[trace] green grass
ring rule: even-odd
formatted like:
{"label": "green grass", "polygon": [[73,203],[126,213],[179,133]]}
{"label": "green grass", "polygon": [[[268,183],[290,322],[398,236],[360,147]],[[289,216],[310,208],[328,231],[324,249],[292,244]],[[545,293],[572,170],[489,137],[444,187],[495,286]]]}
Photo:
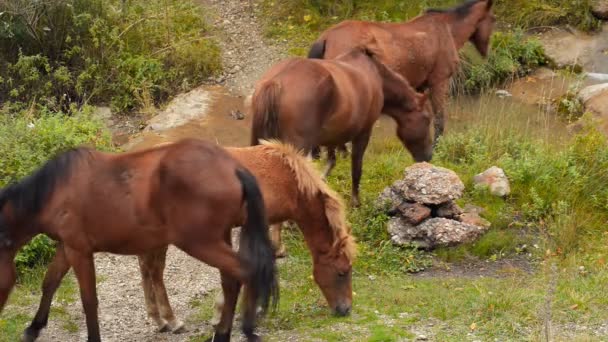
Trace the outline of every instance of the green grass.
{"label": "green grass", "polygon": [[[580,136],[569,136],[560,119],[532,107],[498,99],[490,95],[472,101],[461,97],[451,103],[448,133],[437,150],[434,163],[454,169],[468,187],[459,204],[471,203],[485,208],[484,217],[492,222],[492,227],[482,238],[471,244],[424,253],[414,249],[394,247],[388,240],[384,216],[373,208],[373,202],[384,187],[401,177],[404,168],[413,162],[394,136],[392,126],[384,122],[377,128],[365,157],[361,192],[362,208],[349,210],[349,217],[359,244],[360,254],[353,268],[354,307],[352,316],[344,318],[333,317],[312,278],[310,256],[297,229],[284,231],[288,257],[280,265],[281,300],[278,312],[268,317],[261,323],[268,341],[300,340],[305,341],[397,341],[410,340],[421,334],[438,341],[545,341],[545,328],[551,326],[550,341],[602,341],[608,338],[600,327],[606,324],[608,273],[605,250],[608,243],[608,198],[605,191],[608,150],[607,140],[591,127]],[[472,187],[472,176],[493,165],[503,167],[511,180],[512,194],[505,200]],[[454,270],[471,261],[493,270],[494,276],[481,277],[473,270],[463,275],[443,273],[439,276],[419,276],[410,272],[427,268],[433,263]],[[340,159],[329,181],[347,200],[350,192],[350,165],[348,159]],[[211,316],[211,301],[200,306],[199,319],[208,320]],[[509,266],[508,261],[514,256],[529,263],[523,270]]]}
{"label": "green grass", "polygon": [[[34,314],[31,308],[37,308],[40,299],[42,282],[46,268],[42,266],[38,266],[27,271],[21,274],[5,308],[0,317],[0,342],[11,342],[19,340],[24,330],[32,321]],[[79,299],[78,289],[75,280],[70,273],[63,280],[61,285],[55,295],[49,319],[51,321],[61,321],[61,327],[68,331],[73,332],[78,331],[78,325],[72,318],[66,309],[67,305],[74,302]]]}

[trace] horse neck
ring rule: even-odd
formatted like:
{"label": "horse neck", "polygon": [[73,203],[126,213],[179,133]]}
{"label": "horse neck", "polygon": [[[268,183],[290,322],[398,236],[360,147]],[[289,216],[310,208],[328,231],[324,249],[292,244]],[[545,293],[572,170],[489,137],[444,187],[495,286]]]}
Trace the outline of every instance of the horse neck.
{"label": "horse neck", "polygon": [[316,203],[307,203],[305,212],[300,211],[300,218],[297,223],[303,235],[309,249],[314,259],[329,252],[334,244],[335,240],[335,234],[333,229],[330,225],[323,209]]}

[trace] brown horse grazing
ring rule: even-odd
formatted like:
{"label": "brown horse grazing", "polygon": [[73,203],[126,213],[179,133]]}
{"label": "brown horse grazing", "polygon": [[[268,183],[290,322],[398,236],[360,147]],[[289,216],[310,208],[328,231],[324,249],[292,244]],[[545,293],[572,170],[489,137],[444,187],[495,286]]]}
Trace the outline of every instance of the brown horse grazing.
{"label": "brown horse grazing", "polygon": [[[14,257],[19,248],[37,234],[43,233],[60,242],[44,281],[40,307],[32,323],[25,331],[23,341],[34,341],[47,322],[52,297],[63,277],[72,266],[78,280],[87,325],[88,341],[100,341],[95,283],[94,253],[103,251],[120,254],[144,254],[172,244],[194,257],[220,270],[227,302],[237,301],[239,284],[245,284],[247,290],[242,329],[250,342],[260,339],[254,333],[257,305],[265,309],[278,294],[273,249],[269,237],[263,198],[255,177],[223,149],[213,144],[190,139],[175,144],[132,153],[108,154],[82,148],[68,151],[49,161],[37,172],[20,182],[5,188],[0,192],[0,310],[2,310],[15,281]],[[235,224],[242,223],[245,215],[246,219],[243,227],[238,255],[231,249],[230,232]],[[228,341],[231,333],[218,327],[215,333],[216,340]]]}
{"label": "brown horse grazing", "polygon": [[[231,155],[254,174],[258,181],[263,195],[269,222],[274,223],[274,233],[279,232],[281,222],[288,220],[296,222],[302,233],[313,258],[313,277],[334,313],[342,316],[350,313],[352,302],[351,276],[356,247],[345,217],[344,207],[339,196],[329,188],[311,164],[292,147],[275,142],[263,142],[262,145],[244,148],[226,148]],[[148,315],[159,325],[161,331],[181,329],[182,323],[175,316],[169,302],[163,280],[163,273],[165,265],[166,247],[155,252],[140,256],[139,258]],[[221,297],[218,311],[226,310],[225,301]],[[221,314],[219,325],[222,325],[225,315]],[[276,241],[276,245],[281,245],[281,241]]]}
{"label": "brown horse grazing", "polygon": [[431,101],[434,113],[435,144],[444,131],[444,115],[451,77],[457,70],[459,63],[458,51],[467,41],[471,41],[482,56],[487,57],[490,39],[496,19],[492,11],[493,0],[470,0],[459,6],[445,10],[430,9],[424,14],[404,23],[387,23],[356,21],[345,21],[327,29],[313,44],[308,54],[308,58],[317,58],[332,59],[369,39],[370,36],[375,37],[379,51],[378,56],[381,61],[405,77],[411,85],[420,91],[431,88]]}
{"label": "brown horse grazing", "polygon": [[[271,68],[256,85],[250,108],[252,119],[252,145],[258,144],[259,139],[277,139],[290,143],[309,154],[314,146],[326,146],[332,148],[352,141],[352,206],[359,206],[359,185],[362,169],[363,155],[369,141],[373,126],[382,113],[386,113],[397,122],[397,135],[411,153],[416,161],[429,161],[432,156],[432,142],[430,134],[430,116],[423,110],[427,95],[416,93],[404,78],[389,69],[375,58],[373,48],[369,45],[365,48],[355,48],[333,60],[325,60],[298,58],[287,59]],[[335,158],[329,158],[324,177],[328,176],[335,164]]]}

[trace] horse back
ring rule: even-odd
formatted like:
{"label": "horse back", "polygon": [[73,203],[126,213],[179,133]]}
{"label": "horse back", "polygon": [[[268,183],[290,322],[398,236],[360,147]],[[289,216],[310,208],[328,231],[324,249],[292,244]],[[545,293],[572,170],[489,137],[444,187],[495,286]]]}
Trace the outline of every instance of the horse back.
{"label": "horse back", "polygon": [[[446,62],[452,62],[457,54],[450,32],[447,32],[445,26],[423,17],[419,17],[411,21],[404,23],[384,23],[361,21],[346,21],[329,28],[320,36],[319,40],[326,40],[324,59],[333,59],[355,47],[370,41],[370,37],[374,38],[374,43],[381,52],[378,56],[380,61],[399,73],[407,79],[414,88],[418,88],[428,81],[433,73],[446,69]],[[454,68],[450,67],[452,73]]]}

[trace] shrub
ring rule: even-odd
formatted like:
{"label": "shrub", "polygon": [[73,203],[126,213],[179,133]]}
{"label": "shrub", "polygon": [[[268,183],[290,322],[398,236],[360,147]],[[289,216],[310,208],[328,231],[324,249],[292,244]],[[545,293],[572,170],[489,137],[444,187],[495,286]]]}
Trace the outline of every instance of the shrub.
{"label": "shrub", "polygon": [[[111,139],[102,122],[91,117],[90,111],[86,108],[82,111],[75,112],[71,115],[53,113],[44,109],[34,115],[25,111],[14,114],[6,113],[0,116],[0,168],[0,188],[31,173],[49,159],[58,153],[69,148],[82,145],[90,145],[102,150],[112,150]],[[47,236],[39,235],[21,250],[15,260],[20,274],[27,268],[49,261],[54,252],[54,244]]]}
{"label": "shrub", "polygon": [[0,3],[0,87],[0,101],[37,102],[52,110],[65,112],[73,101],[78,104],[102,102],[110,102],[116,110],[124,111],[139,107],[138,99],[144,94],[150,95],[155,102],[161,101],[169,95],[183,89],[183,76],[188,75],[188,86],[193,86],[220,69],[220,58],[216,42],[205,37],[208,30],[201,12],[201,6],[193,1],[165,0],[146,1],[140,0],[122,1],[82,0],[40,1],[11,0]]}
{"label": "shrub", "polygon": [[463,133],[447,135],[440,141],[435,156],[438,163],[457,170],[459,174],[472,175],[492,165],[496,165],[503,168],[511,181],[512,193],[507,206],[502,205],[493,209],[500,210],[510,210],[511,221],[521,219],[526,227],[533,229],[547,237],[551,247],[564,252],[575,251],[578,247],[595,243],[585,238],[591,234],[603,231],[608,218],[608,191],[604,185],[608,180],[608,143],[604,135],[590,122],[591,118],[584,115],[586,122],[583,130],[560,145],[548,144],[540,139],[524,135],[509,127],[502,127],[501,137],[495,131],[475,129]]}
{"label": "shrub", "polygon": [[538,67],[547,64],[547,59],[541,45],[537,40],[526,37],[520,29],[510,33],[501,32],[497,32],[492,36],[491,46],[492,50],[486,62],[482,60],[474,49],[470,48],[463,49],[461,53],[461,67],[459,73],[454,80],[457,91],[463,91],[467,93],[474,93],[478,92],[482,89],[496,85],[509,79],[525,75],[529,73]]}

